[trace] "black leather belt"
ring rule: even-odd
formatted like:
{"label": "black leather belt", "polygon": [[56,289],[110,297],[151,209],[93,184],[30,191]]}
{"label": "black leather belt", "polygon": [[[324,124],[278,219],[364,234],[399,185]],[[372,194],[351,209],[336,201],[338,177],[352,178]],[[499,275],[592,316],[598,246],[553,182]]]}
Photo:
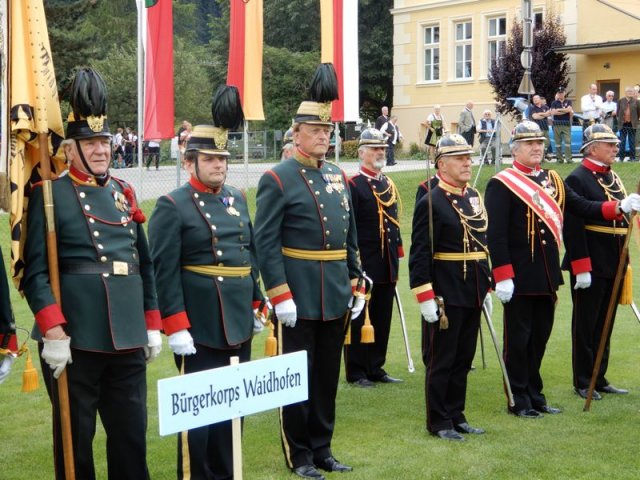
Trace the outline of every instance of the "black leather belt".
{"label": "black leather belt", "polygon": [[113,262],[95,263],[86,263],[66,262],[60,265],[59,269],[61,273],[76,274],[109,274],[121,276],[134,275],[140,275],[140,269],[139,264],[130,263],[119,261],[111,261]]}

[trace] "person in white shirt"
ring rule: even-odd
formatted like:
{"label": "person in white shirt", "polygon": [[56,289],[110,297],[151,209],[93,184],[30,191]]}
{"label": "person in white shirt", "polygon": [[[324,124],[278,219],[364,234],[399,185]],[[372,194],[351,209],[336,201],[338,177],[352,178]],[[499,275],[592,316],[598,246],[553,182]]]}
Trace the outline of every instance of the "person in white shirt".
{"label": "person in white shirt", "polygon": [[601,96],[597,94],[597,85],[591,83],[590,88],[590,92],[581,98],[581,104],[582,114],[585,120],[583,123],[583,131],[589,126],[595,123],[599,123],[603,117],[602,113],[603,101]]}
{"label": "person in white shirt", "polygon": [[389,121],[383,124],[380,131],[382,132],[386,139],[388,147],[386,151],[386,166],[392,166],[396,164],[394,156],[394,148],[397,142],[403,138],[402,134],[397,126],[397,116],[394,115],[390,117]]}
{"label": "person in white shirt", "polygon": [[615,131],[614,122],[616,118],[617,112],[617,103],[614,99],[614,92],[610,90],[606,92],[605,102],[604,100],[602,108],[603,116],[603,123],[607,125],[610,128]]}
{"label": "person in white shirt", "polygon": [[495,121],[491,117],[492,111],[487,109],[483,111],[483,116],[476,126],[477,132],[479,134],[480,144],[481,159],[484,159],[484,164],[493,164],[495,157],[493,146],[494,142]]}

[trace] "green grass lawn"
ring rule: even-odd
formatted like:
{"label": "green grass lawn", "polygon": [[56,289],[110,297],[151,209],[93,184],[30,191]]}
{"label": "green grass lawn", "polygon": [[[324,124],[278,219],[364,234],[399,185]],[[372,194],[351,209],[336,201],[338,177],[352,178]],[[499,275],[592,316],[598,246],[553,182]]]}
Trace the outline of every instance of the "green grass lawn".
{"label": "green grass lawn", "polygon": [[[483,370],[479,349],[474,363],[476,368],[469,376],[466,414],[471,424],[487,429],[486,435],[470,437],[465,443],[445,442],[427,434],[425,428],[424,394],[419,332],[420,323],[418,307],[409,290],[407,266],[404,259],[400,285],[416,372],[409,375],[399,322],[395,316],[390,340],[387,365],[389,373],[406,381],[398,385],[383,385],[367,390],[351,387],[341,378],[337,400],[337,417],[333,449],[339,460],[354,466],[354,472],[346,474],[328,474],[328,478],[409,480],[418,479],[634,479],[639,477],[637,448],[640,413],[639,324],[628,307],[620,307],[612,339],[612,351],[608,377],[613,384],[631,389],[627,396],[605,396],[603,401],[593,402],[590,414],[582,412],[583,402],[573,392],[571,383],[570,298],[568,287],[561,287],[555,326],[542,368],[546,394],[550,405],[561,407],[565,413],[537,420],[519,419],[506,414],[506,400],[502,390],[500,371],[487,329],[483,328],[487,368]],[[0,402],[4,418],[0,480],[52,479],[50,407],[43,384],[36,393],[22,394],[20,388],[24,358],[16,363],[11,376],[0,388]],[[244,454],[244,478],[251,480],[294,478],[285,467],[281,450],[276,410],[246,417],[243,442]],[[148,367],[149,400],[148,460],[152,479],[175,479],[175,436],[160,437],[158,433],[156,380],[176,374],[166,341],[161,356]],[[392,175],[403,197],[402,232],[408,254],[415,189],[425,174],[415,172]],[[19,326],[30,329],[33,319],[26,303],[12,288],[13,306]],[[94,447],[99,478],[106,478],[103,432],[99,426]],[[639,168],[634,163],[616,166],[630,190],[635,191]],[[7,262],[9,253],[7,215],[0,217],[0,242]],[[502,309],[494,297],[494,323],[501,340]],[[254,358],[262,357],[265,332],[254,339]],[[486,168],[479,183],[482,191],[491,172]],[[560,165],[558,170],[564,177],[574,166]],[[636,285],[640,285],[637,263],[633,263]],[[153,202],[144,202],[145,213],[150,214]],[[638,248],[634,240],[631,255],[637,259]],[[249,192],[252,202],[256,192]]]}

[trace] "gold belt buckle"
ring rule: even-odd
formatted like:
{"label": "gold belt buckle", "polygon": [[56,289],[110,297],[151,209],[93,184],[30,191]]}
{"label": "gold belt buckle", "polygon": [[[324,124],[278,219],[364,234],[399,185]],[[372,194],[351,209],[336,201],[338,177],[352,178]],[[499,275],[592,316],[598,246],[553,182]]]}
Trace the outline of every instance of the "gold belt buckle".
{"label": "gold belt buckle", "polygon": [[113,264],[113,274],[116,275],[120,275],[127,276],[129,272],[128,271],[128,263],[126,262],[118,261],[114,261]]}

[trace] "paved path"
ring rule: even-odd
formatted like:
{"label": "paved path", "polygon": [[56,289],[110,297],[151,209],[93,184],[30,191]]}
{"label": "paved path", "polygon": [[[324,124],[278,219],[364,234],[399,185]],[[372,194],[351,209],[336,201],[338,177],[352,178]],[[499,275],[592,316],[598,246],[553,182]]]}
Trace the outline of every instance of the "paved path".
{"label": "paved path", "polygon": [[[111,174],[133,184],[140,200],[144,200],[156,198],[171,191],[187,180],[188,174],[185,170],[178,171],[175,166],[161,166],[158,170],[152,169],[148,170],[144,168],[112,169]],[[241,163],[230,163],[227,182],[239,188],[247,188],[256,187],[260,178],[264,172],[274,166],[275,162],[268,163],[249,163],[247,167]],[[384,171],[388,173],[408,171],[426,170],[426,160],[398,160],[396,165],[391,167],[385,167]],[[339,163],[349,176],[353,175],[358,171],[359,163],[352,161]],[[473,157],[474,166],[478,164],[478,157]]]}

